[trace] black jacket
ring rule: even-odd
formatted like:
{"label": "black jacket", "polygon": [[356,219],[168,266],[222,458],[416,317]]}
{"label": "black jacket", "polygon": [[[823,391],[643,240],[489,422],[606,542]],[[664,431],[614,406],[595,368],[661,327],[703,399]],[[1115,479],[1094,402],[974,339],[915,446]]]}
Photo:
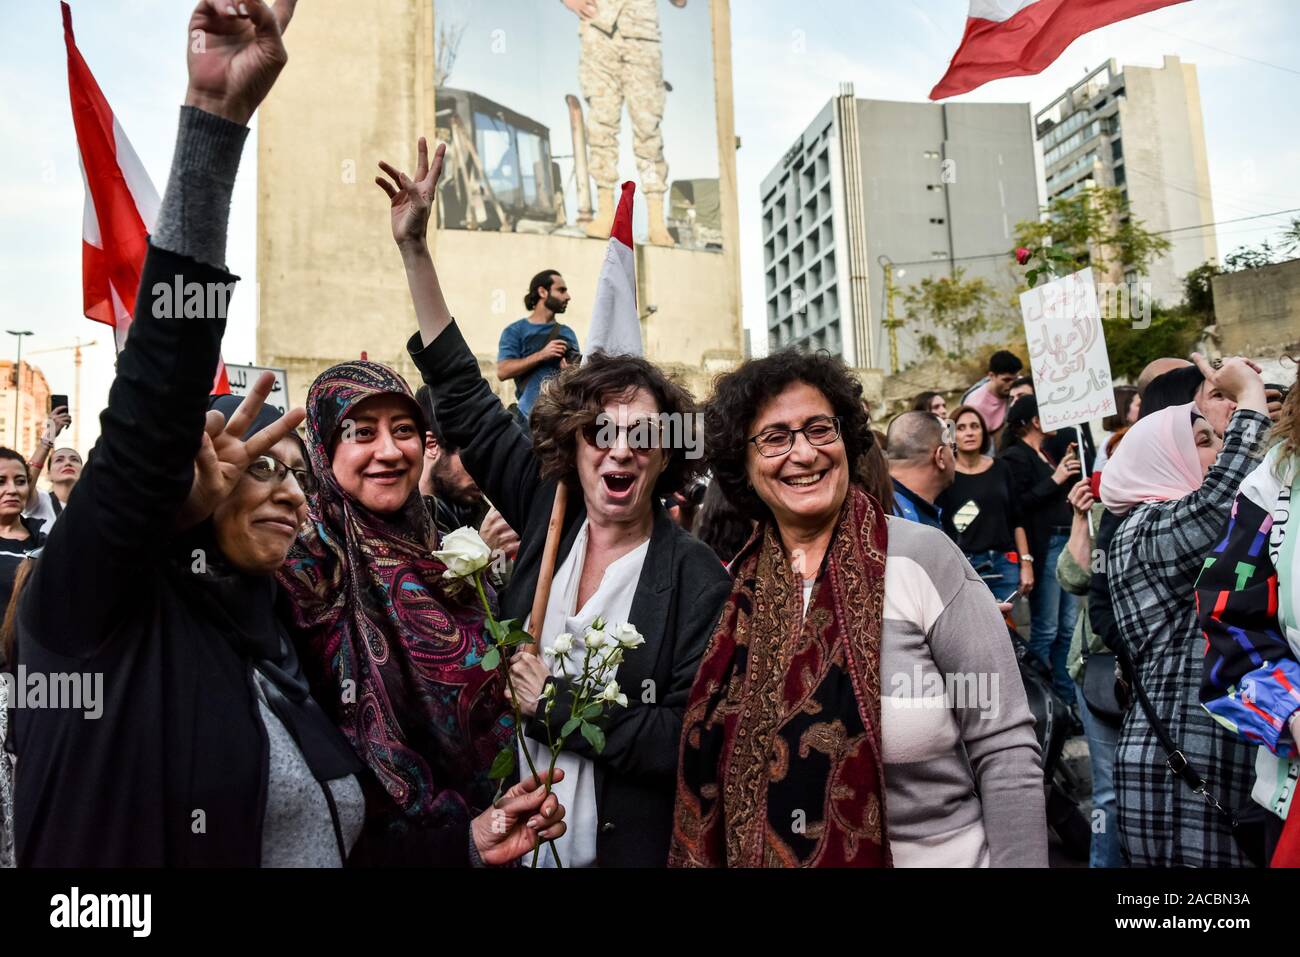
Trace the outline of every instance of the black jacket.
{"label": "black jacket", "polygon": [[[98,441],[20,599],[15,664],[30,673],[102,674],[101,717],[86,718],[83,709],[23,708],[12,711],[11,734],[19,759],[15,798],[16,849],[20,866],[256,866],[260,863],[269,748],[254,685],[254,661],[268,662],[268,649],[281,649],[275,666],[301,681],[301,672],[274,608],[276,589],[272,577],[202,571],[196,562],[219,567],[220,554],[195,554],[191,539],[173,534],[176,515],[189,493],[225,317],[162,319],[152,314],[154,284],[233,282],[234,276],[150,245],[129,343],[120,355]],[[384,832],[360,841],[348,862],[468,864],[468,834],[461,828],[409,836],[395,846]],[[345,738],[327,722],[320,733],[333,735],[355,761]]]}
{"label": "black jacket", "polygon": [[1044,462],[1032,448],[1020,441],[1015,441],[1000,453],[999,458],[1011,466],[1013,491],[1021,522],[1026,531],[1030,552],[1040,564],[1035,566],[1036,580],[1041,580],[1041,576],[1055,576],[1055,569],[1043,567],[1053,528],[1065,527],[1067,532],[1073,518],[1073,512],[1068,500],[1069,491],[1077,479],[1058,484],[1051,478],[1055,468]]}
{"label": "black jacket", "polygon": [[[665,867],[670,843],[683,712],[698,665],[730,590],[730,580],[714,552],[674,523],[657,503],[653,531],[629,616],[646,643],[626,656],[615,677],[630,701],[627,708],[616,708],[604,719],[605,749],[597,755],[580,735],[569,741],[567,750],[594,761],[598,811],[597,866]],[[407,347],[434,396],[439,420],[450,441],[459,447],[463,464],[521,539],[512,579],[500,597],[502,616],[523,621],[530,612],[556,489],[555,481],[542,481],[530,443],[480,375],[478,365],[455,323],[424,349],[417,334]],[[587,514],[580,489],[572,489],[568,502],[556,567],[565,560]],[[555,737],[569,714],[567,681],[559,679],[560,697],[552,713]],[[545,742],[546,729],[537,719],[526,729],[530,737]]]}

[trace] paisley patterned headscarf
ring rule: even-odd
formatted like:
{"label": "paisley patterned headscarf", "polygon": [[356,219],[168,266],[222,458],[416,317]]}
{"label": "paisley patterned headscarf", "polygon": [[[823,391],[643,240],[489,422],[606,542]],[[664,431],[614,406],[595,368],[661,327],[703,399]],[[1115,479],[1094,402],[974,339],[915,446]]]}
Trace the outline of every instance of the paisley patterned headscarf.
{"label": "paisley patterned headscarf", "polygon": [[299,653],[317,699],[331,713],[393,804],[407,820],[426,826],[446,826],[490,804],[495,787],[486,774],[496,753],[512,736],[512,721],[497,672],[483,672],[479,663],[488,646],[483,637],[483,616],[472,590],[441,578],[446,566],[431,555],[437,544],[435,527],[416,489],[397,513],[375,514],[342,490],[331,468],[332,451],[340,428],[361,402],[380,395],[407,399],[423,434],[423,415],[404,379],[383,364],[357,360],[329,368],[311,386],[307,401],[308,456],[319,488],[308,500],[310,522],[290,551],[278,578],[289,599]]}

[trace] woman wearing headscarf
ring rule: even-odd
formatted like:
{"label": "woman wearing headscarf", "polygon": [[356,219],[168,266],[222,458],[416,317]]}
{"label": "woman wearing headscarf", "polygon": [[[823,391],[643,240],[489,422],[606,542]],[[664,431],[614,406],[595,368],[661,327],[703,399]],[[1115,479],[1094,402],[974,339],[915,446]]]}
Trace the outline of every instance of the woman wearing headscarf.
{"label": "woman wearing headscarf", "polygon": [[1297,559],[1300,519],[1300,389],[1291,388],[1269,437],[1274,444],[1264,459],[1242,483],[1230,515],[1199,576],[1196,586],[1199,624],[1207,640],[1200,695],[1204,708],[1224,729],[1250,746],[1255,754],[1252,800],[1266,810],[1265,837],[1271,866],[1300,867],[1300,816],[1290,818],[1296,781],[1300,774],[1300,662],[1300,563]]}
{"label": "woman wearing headscarf", "polygon": [[718,380],[706,413],[706,446],[715,481],[759,527],[734,561],[732,591],[698,671],[684,716],[671,865],[697,867],[818,866],[1047,866],[1047,839],[1039,748],[1006,625],[987,587],[941,530],[886,516],[879,502],[862,490],[852,467],[872,439],[862,408],[861,386],[838,359],[787,351],[745,364]]}
{"label": "woman wearing headscarf", "polygon": [[[1195,602],[1195,579],[1221,532],[1241,482],[1260,460],[1269,423],[1264,386],[1256,369],[1242,358],[1230,358],[1216,371],[1198,355],[1194,357],[1209,387],[1236,404],[1222,440],[1195,404],[1170,406],[1138,419],[1101,473],[1100,490],[1103,505],[1123,519],[1109,546],[1107,568],[1116,621],[1116,635],[1133,663],[1135,676],[1160,723],[1185,760],[1205,782],[1207,791],[1225,808],[1241,808],[1248,797],[1252,779],[1248,747],[1215,723],[1199,704],[1204,655]],[[1170,770],[1171,756],[1143,707],[1134,704],[1125,716],[1116,749],[1115,779],[1121,840],[1132,866],[1241,866],[1250,863],[1222,814]]]}
{"label": "woman wearing headscarf", "polygon": [[176,317],[170,295],[175,286],[230,287],[236,280],[222,266],[230,195],[249,119],[285,61],[281,33],[292,13],[292,0],[222,13],[205,0],[194,13],[190,29],[216,38],[197,71],[194,60],[169,183],[147,251],[130,340],[120,355],[98,443],[39,559],[28,568],[2,635],[12,663],[29,674],[72,677],[81,699],[60,707],[16,708],[11,736],[20,760],[15,801],[17,858],[21,866],[333,866],[377,860],[432,864],[503,863],[529,851],[541,836],[563,833],[562,811],[525,786],[502,801],[498,814],[385,849],[362,840],[364,764],[311,696],[286,632],[274,613],[275,571],[297,533],[297,511],[312,483],[294,427],[303,419],[300,408],[279,419],[261,407],[274,382],[267,373],[244,403],[207,398],[225,325],[224,314]]}
{"label": "woman wearing headscarf", "polygon": [[[711,550],[670,519],[662,497],[685,486],[699,471],[694,403],[689,394],[643,357],[596,355],[548,382],[531,414],[532,444],[480,375],[478,364],[446,307],[424,237],[444,153],[441,147],[430,165],[426,141],[421,137],[416,179],[380,163],[392,181],[377,180],[390,198],[393,234],[404,260],[419,326],[406,347],[431,390],[442,426],[470,474],[521,539],[512,579],[501,595],[501,614],[535,630],[545,648],[564,632],[575,636],[571,652],[554,656],[551,667],[537,656],[521,651],[510,662],[511,678],[535,764],[552,736],[558,741],[573,699],[573,669],[583,661],[585,630],[597,620],[632,624],[645,640],[617,665],[614,690],[625,689],[627,704],[595,719],[605,739],[599,752],[582,735],[568,735],[558,766],[569,771],[558,792],[568,811],[570,838],[558,844],[563,866],[664,867],[668,854],[682,710],[703,649],[728,590],[726,573]],[[547,532],[561,479],[568,492],[553,581],[542,623],[530,620]],[[556,690],[549,720],[538,708],[539,697],[549,685]],[[675,433],[686,442],[666,443]]]}
{"label": "woman wearing headscarf", "polygon": [[487,775],[494,757],[513,736],[513,723],[499,676],[478,666],[488,648],[483,613],[471,588],[449,588],[442,576],[447,567],[432,555],[438,544],[436,528],[418,489],[428,424],[406,381],[377,361],[352,361],[329,368],[314,381],[307,396],[307,452],[320,486],[308,500],[309,521],[279,574],[298,646],[314,691],[371,770],[379,787],[368,795],[372,828],[439,828],[468,819],[491,803],[497,785]]}

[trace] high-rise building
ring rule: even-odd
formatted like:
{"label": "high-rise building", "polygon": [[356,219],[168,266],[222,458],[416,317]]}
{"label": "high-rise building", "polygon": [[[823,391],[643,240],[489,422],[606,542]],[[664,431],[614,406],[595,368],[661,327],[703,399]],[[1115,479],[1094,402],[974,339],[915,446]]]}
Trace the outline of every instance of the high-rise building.
{"label": "high-rise building", "polygon": [[1046,192],[1049,199],[1071,196],[1091,187],[1116,187],[1127,196],[1132,214],[1150,231],[1164,234],[1172,245],[1170,253],[1151,264],[1149,276],[1125,275],[1109,276],[1112,281],[1150,281],[1152,297],[1169,305],[1182,300],[1182,278],[1192,269],[1218,257],[1213,228],[1193,229],[1213,222],[1214,218],[1196,66],[1180,62],[1177,56],[1165,56],[1162,67],[1119,66],[1113,58],[1097,68],[1036,116],[1036,131],[1043,153]]}
{"label": "high-rise building", "polygon": [[[886,368],[893,366],[885,265],[891,263],[894,319],[903,319],[905,290],[929,277],[953,276],[960,268],[968,278],[983,277],[996,288],[999,310],[1017,281],[1010,258],[1016,222],[1038,217],[1040,198],[1030,104],[910,103],[855,98],[851,84],[843,84],[839,95],[829,101],[762,183],[762,229],[769,348],[794,347],[842,354],[851,366]],[[933,331],[906,325],[893,337],[900,367],[921,356],[919,337]]]}
{"label": "high-rise building", "polygon": [[17,385],[17,403],[15,397],[14,361],[0,359],[0,445],[11,448],[28,457],[32,453],[44,427],[49,411],[50,388],[42,371],[24,360],[20,369],[21,380]]}

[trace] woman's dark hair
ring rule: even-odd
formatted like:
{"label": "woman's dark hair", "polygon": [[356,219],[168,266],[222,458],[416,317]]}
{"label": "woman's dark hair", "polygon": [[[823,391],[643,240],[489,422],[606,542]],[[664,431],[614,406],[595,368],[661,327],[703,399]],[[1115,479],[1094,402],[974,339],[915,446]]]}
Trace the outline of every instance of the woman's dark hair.
{"label": "woman's dark hair", "polygon": [[524,298],[525,307],[531,312],[544,297],[537,295],[537,289],[544,286],[549,293],[555,278],[560,275],[559,270],[545,269],[535,275],[531,280],[528,292]]}
{"label": "woman's dark hair", "polygon": [[951,415],[954,431],[962,416],[972,413],[976,418],[981,430],[981,441],[979,447],[981,451],[989,447],[989,431],[985,420],[982,414],[977,408],[967,405],[962,405]]}
{"label": "woman's dark hair", "polygon": [[879,442],[873,442],[858,459],[855,477],[860,485],[881,504],[886,514],[894,514],[895,508],[894,490],[887,457]]}
{"label": "woman's dark hair", "polygon": [[718,483],[712,481],[707,488],[695,522],[694,533],[705,544],[709,546],[723,563],[730,563],[749,539],[753,529],[753,522],[736,508],[726,497]]}
{"label": "woman's dark hair", "polygon": [[862,404],[862,387],[840,358],[824,353],[809,354],[787,349],[760,359],[750,360],[715,381],[714,393],[705,410],[705,448],[714,479],[731,502],[743,513],[752,518],[766,519],[771,513],[750,485],[747,472],[749,429],[761,406],[780,394],[790,384],[802,382],[822,392],[840,422],[841,438],[845,445],[851,477],[861,456],[875,441]]}
{"label": "woman's dark hair", "polygon": [[1004,425],[1004,433],[1002,443],[1003,449],[1020,440],[1031,425],[1033,420],[1038,414],[1037,398],[1031,394],[1020,398],[1013,403],[1008,411]]}
{"label": "woman's dark hair", "polygon": [[1020,376],[1011,383],[1011,390],[1013,390],[1027,385],[1033,388],[1034,383],[1032,377],[1028,376]]}
{"label": "woman's dark hair", "polygon": [[[36,564],[36,558],[29,558],[20,562],[16,571],[9,603],[3,614],[3,621],[0,625],[0,670],[14,670],[14,650],[16,646],[17,609],[26,584]],[[0,760],[4,759],[4,755],[0,755]]]}
{"label": "woman's dark hair", "polygon": [[653,398],[659,413],[671,415],[683,430],[692,430],[693,443],[680,442],[665,450],[668,464],[654,486],[654,494],[663,497],[683,488],[703,472],[704,458],[687,459],[688,444],[699,450],[699,433],[696,404],[690,393],[652,363],[642,357],[609,355],[598,352],[588,356],[582,365],[569,367],[545,383],[531,413],[530,420],[534,451],[539,459],[542,479],[564,479],[572,490],[579,488],[576,462],[578,435],[583,428],[594,423],[611,401],[630,397],[638,389],[645,389]]}
{"label": "woman's dark hair", "polygon": [[28,469],[27,461],[24,456],[16,450],[6,447],[0,446],[0,461],[5,459],[17,461],[23,466],[25,473]]}
{"label": "woman's dark hair", "polygon": [[1102,423],[1102,428],[1106,431],[1112,433],[1116,432],[1127,424],[1127,412],[1138,392],[1135,386],[1121,385],[1113,387],[1114,399],[1117,411],[1112,415],[1105,418]]}
{"label": "woman's dark hair", "polygon": [[930,406],[934,398],[938,397],[942,397],[941,393],[933,391],[924,391],[915,396],[911,407],[913,411],[922,411],[927,412],[931,411]]}
{"label": "woman's dark hair", "polygon": [[1153,379],[1142,393],[1142,403],[1139,419],[1167,407],[1191,403],[1205,378],[1195,365],[1190,365],[1171,370]]}

